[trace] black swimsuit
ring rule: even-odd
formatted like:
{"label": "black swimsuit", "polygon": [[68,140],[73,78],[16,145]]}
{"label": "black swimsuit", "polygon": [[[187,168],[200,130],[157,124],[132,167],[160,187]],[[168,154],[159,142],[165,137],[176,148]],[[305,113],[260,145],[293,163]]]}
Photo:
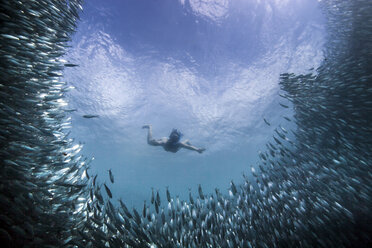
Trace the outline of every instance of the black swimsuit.
{"label": "black swimsuit", "polygon": [[164,150],[167,150],[165,151],[176,153],[181,147],[179,142],[173,143],[169,142],[165,142],[167,143],[163,146]]}

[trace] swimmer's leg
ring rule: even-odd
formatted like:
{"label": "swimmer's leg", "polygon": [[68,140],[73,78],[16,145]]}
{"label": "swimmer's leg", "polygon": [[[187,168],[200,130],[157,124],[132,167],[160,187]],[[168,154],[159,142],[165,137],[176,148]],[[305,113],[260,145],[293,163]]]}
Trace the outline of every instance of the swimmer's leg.
{"label": "swimmer's leg", "polygon": [[154,140],[153,141],[152,132],[152,126],[150,125],[145,125],[142,127],[143,129],[148,128],[147,143],[150,145],[152,145]]}
{"label": "swimmer's leg", "polygon": [[145,125],[142,127],[143,129],[148,128],[147,143],[150,145],[154,146],[165,145],[163,144],[167,141],[162,139],[156,140],[152,137],[152,126],[150,125]]}

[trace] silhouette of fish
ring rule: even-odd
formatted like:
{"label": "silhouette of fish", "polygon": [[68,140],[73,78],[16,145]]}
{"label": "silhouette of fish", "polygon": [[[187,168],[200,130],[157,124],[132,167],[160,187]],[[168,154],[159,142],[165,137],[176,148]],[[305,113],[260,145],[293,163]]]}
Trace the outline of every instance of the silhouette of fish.
{"label": "silhouette of fish", "polygon": [[88,118],[86,119],[94,118],[98,118],[99,116],[100,115],[86,114],[88,115],[83,115],[83,118]]}

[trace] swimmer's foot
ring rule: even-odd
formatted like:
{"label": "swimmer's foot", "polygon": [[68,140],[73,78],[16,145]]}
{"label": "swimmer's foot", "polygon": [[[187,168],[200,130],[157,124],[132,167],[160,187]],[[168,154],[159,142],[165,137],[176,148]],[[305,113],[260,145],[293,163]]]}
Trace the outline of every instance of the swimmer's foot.
{"label": "swimmer's foot", "polygon": [[152,126],[148,124],[141,127],[144,128],[142,129],[149,128]]}
{"label": "swimmer's foot", "polygon": [[198,153],[200,153],[200,154],[206,150],[205,148],[200,148],[199,150],[198,148]]}

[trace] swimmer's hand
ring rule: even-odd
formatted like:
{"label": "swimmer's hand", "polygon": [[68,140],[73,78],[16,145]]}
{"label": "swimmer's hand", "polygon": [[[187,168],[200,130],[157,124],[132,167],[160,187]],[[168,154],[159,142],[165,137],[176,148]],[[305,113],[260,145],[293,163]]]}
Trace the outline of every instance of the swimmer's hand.
{"label": "swimmer's hand", "polygon": [[205,148],[201,148],[197,150],[198,154],[199,152],[200,154],[206,150]]}
{"label": "swimmer's hand", "polygon": [[141,127],[144,128],[142,129],[149,128],[152,126],[148,124]]}

